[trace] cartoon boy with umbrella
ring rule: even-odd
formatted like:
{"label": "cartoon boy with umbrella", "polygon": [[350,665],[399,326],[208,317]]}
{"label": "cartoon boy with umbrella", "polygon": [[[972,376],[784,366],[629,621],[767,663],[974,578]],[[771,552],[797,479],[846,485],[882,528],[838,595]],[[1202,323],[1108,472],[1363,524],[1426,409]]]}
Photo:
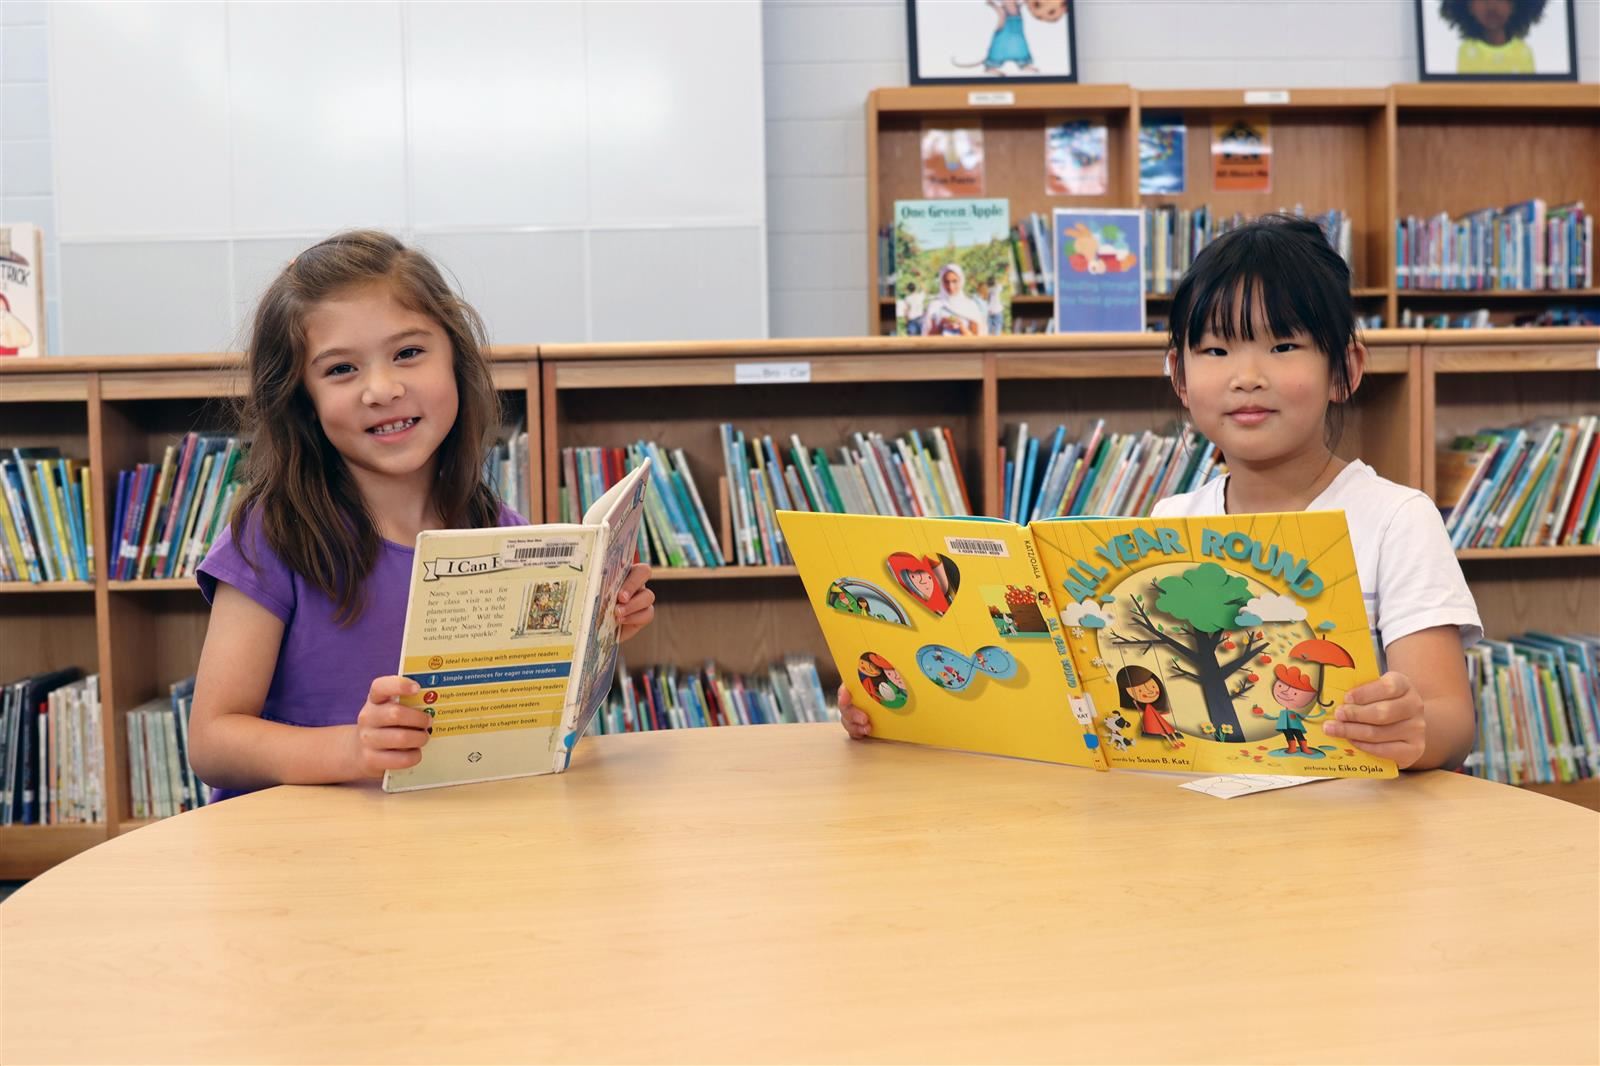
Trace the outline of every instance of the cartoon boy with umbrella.
{"label": "cartoon boy with umbrella", "polygon": [[[1323,717],[1333,704],[1320,698],[1321,675],[1314,684],[1304,670],[1286,664],[1276,666],[1272,694],[1281,709],[1275,726],[1285,738],[1288,753],[1320,758],[1322,754],[1306,742],[1305,721]],[[1323,666],[1322,677],[1329,667],[1351,668],[1356,664],[1349,653],[1339,645],[1325,639],[1315,638],[1298,643],[1290,651],[1290,658]],[[1304,713],[1313,706],[1318,708],[1310,713]]]}

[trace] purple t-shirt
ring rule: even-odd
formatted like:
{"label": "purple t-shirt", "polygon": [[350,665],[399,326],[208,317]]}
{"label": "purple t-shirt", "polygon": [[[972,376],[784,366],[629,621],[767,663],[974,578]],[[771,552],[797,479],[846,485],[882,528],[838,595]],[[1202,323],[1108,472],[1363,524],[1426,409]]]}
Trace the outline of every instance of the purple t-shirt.
{"label": "purple t-shirt", "polygon": [[[271,684],[260,716],[265,720],[300,726],[353,725],[364,704],[373,678],[397,674],[415,548],[380,539],[377,559],[367,580],[362,614],[347,626],[336,623],[337,604],[296,572],[292,571],[266,543],[258,516],[252,515],[245,526],[249,562],[234,541],[229,527],[219,535],[198,570],[198,583],[208,603],[213,601],[217,582],[228,583],[271,612],[285,627]],[[500,526],[524,525],[527,521],[503,504],[497,520]],[[213,790],[213,800],[240,794],[232,790]]]}

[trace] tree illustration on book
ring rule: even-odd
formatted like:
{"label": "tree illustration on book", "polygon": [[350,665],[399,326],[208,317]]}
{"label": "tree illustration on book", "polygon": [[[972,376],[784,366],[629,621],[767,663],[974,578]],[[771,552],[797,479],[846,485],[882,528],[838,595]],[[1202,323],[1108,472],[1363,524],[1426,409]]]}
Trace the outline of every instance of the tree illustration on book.
{"label": "tree illustration on book", "polygon": [[1260,677],[1249,668],[1271,643],[1259,632],[1246,633],[1243,643],[1230,639],[1239,616],[1254,596],[1246,579],[1208,561],[1177,574],[1158,578],[1151,583],[1155,611],[1175,623],[1171,626],[1153,619],[1144,597],[1133,593],[1127,621],[1133,635],[1113,631],[1112,644],[1148,652],[1168,653],[1168,677],[1192,680],[1202,692],[1213,738],[1229,744],[1246,740],[1234,702],[1245,695]]}

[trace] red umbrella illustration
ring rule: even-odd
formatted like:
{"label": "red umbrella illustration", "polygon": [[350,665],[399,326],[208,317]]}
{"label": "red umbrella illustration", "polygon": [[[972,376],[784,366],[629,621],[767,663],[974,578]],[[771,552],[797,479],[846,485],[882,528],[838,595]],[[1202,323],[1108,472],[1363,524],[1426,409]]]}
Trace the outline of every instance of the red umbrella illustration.
{"label": "red umbrella illustration", "polygon": [[1325,667],[1319,673],[1316,697],[1318,706],[1331,707],[1332,702],[1323,702],[1320,697],[1322,681],[1328,667],[1354,668],[1355,663],[1349,652],[1337,643],[1321,638],[1314,638],[1297,643],[1290,651],[1290,658],[1314,663]]}

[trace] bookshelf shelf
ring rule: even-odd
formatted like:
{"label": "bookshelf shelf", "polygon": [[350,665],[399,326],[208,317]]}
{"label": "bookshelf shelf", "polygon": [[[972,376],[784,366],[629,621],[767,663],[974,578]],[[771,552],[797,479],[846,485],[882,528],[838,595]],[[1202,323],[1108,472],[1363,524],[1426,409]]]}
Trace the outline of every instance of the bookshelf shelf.
{"label": "bookshelf shelf", "polygon": [[1600,545],[1567,545],[1514,548],[1487,548],[1459,549],[1456,554],[1460,561],[1500,561],[1555,558],[1600,558]]}
{"label": "bookshelf shelf", "polygon": [[95,588],[93,582],[62,581],[31,582],[9,581],[0,583],[0,595],[15,594],[92,593]]}
{"label": "bookshelf shelf", "polygon": [[698,567],[653,567],[651,582],[671,581],[743,580],[798,577],[799,573],[796,567],[776,565],[772,566],[733,566],[704,568]]}
{"label": "bookshelf shelf", "polygon": [[1600,812],[1600,779],[1590,779],[1567,783],[1531,783],[1520,786],[1526,790],[1559,799],[1595,810]]}
{"label": "bookshelf shelf", "polygon": [[1491,289],[1471,290],[1406,288],[1397,290],[1399,299],[1445,299],[1468,300],[1552,300],[1600,297],[1600,288],[1562,289]]}
{"label": "bookshelf shelf", "polygon": [[198,593],[199,589],[195,577],[107,581],[107,588],[113,592],[154,592],[188,590]]}
{"label": "bookshelf shelf", "polygon": [[106,840],[106,826],[102,823],[79,824],[0,826],[0,880],[15,880],[28,878]]}

